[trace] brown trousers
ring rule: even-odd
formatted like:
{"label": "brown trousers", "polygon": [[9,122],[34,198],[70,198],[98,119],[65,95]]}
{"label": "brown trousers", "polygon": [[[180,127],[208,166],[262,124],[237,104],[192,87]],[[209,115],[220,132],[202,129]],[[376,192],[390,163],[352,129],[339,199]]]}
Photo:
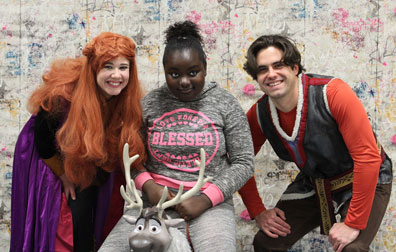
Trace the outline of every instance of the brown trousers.
{"label": "brown trousers", "polygon": [[[285,212],[287,222],[291,227],[291,233],[285,237],[273,238],[267,236],[261,229],[256,235],[253,242],[254,248],[256,252],[273,251],[287,251],[296,242],[306,234],[320,225],[320,215],[315,196],[313,196],[308,198],[296,200],[279,201],[276,206]],[[374,199],[367,226],[363,231],[362,229],[357,239],[344,248],[342,252],[359,251],[369,251],[369,247],[379,228],[386,210],[390,197],[392,184],[384,184],[380,185],[377,185]],[[347,201],[340,211],[341,220],[345,220],[350,201]]]}

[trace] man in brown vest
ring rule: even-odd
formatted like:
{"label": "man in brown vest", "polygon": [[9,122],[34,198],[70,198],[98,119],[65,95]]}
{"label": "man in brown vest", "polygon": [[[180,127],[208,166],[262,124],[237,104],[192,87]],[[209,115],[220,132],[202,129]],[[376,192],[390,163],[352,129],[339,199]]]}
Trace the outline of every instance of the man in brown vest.
{"label": "man in brown vest", "polygon": [[[329,235],[329,240],[335,251],[369,251],[369,246],[379,228],[390,197],[392,178],[392,163],[376,139],[364,108],[351,88],[342,80],[328,76],[309,74],[302,74],[301,78],[297,77],[305,70],[301,64],[301,57],[295,45],[287,37],[276,35],[260,36],[250,47],[244,68],[258,83],[265,95],[256,102],[247,113],[253,139],[256,154],[267,139],[280,159],[294,162],[300,171],[296,178],[288,187],[274,209],[265,209],[259,196],[254,177],[239,191],[251,217],[255,219],[260,230],[256,235],[254,241],[255,251],[285,251],[308,232],[319,226],[323,234]],[[341,219],[338,224],[335,219],[335,214],[340,214]]]}

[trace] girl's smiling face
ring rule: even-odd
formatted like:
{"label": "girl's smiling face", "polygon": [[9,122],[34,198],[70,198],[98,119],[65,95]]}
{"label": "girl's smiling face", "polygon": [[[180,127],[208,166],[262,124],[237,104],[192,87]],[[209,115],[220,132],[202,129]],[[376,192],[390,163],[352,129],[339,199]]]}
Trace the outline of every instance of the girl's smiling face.
{"label": "girl's smiling face", "polygon": [[167,86],[174,96],[175,95],[180,101],[190,101],[194,99],[202,90],[205,84],[206,70],[203,63],[200,59],[198,52],[196,50],[189,48],[191,49],[176,50],[168,54],[167,59],[166,57],[164,68]]}

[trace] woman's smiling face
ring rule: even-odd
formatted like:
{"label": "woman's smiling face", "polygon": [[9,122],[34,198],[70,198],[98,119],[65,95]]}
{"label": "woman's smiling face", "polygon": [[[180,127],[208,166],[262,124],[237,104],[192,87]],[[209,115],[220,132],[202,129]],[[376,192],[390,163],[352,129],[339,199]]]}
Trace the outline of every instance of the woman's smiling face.
{"label": "woman's smiling face", "polygon": [[119,95],[121,92],[127,85],[129,81],[130,63],[125,57],[120,56],[116,58],[105,63],[102,69],[97,73],[97,77],[96,79],[97,83],[106,99],[108,99],[113,96]]}
{"label": "woman's smiling face", "polygon": [[164,68],[167,85],[172,94],[182,101],[190,101],[194,99],[202,90],[205,84],[206,70],[203,63],[200,59],[198,52],[195,49],[188,49],[176,50],[168,54],[167,59],[166,57]]}

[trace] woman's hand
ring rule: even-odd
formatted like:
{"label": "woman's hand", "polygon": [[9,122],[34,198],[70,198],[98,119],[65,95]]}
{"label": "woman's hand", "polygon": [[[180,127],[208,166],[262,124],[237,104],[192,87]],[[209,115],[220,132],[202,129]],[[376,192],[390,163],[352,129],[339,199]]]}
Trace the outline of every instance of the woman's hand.
{"label": "woman's hand", "polygon": [[199,216],[204,212],[211,207],[212,207],[212,204],[209,198],[204,194],[200,194],[199,196],[194,196],[182,202],[176,206],[176,210],[179,214],[180,216],[186,220],[190,220],[195,218]]}
{"label": "woman's hand", "polygon": [[[161,198],[162,196],[163,191],[165,187],[154,182],[155,181],[150,179],[144,183],[142,189],[147,195],[152,206],[156,206]],[[168,194],[166,200],[168,200],[172,199],[175,195],[171,192],[168,189]]]}
{"label": "woman's hand", "polygon": [[67,178],[65,174],[64,174],[59,177],[61,179],[63,188],[66,198],[67,201],[70,195],[73,201],[74,200],[76,199],[75,189],[75,185]]}
{"label": "woman's hand", "polygon": [[65,195],[67,200],[69,199],[69,194],[74,201],[76,198],[75,189],[75,185],[69,180],[65,174],[63,166],[63,162],[60,157],[61,156],[57,153],[51,157],[47,159],[42,159],[46,165],[50,168],[53,173],[60,178]]}

